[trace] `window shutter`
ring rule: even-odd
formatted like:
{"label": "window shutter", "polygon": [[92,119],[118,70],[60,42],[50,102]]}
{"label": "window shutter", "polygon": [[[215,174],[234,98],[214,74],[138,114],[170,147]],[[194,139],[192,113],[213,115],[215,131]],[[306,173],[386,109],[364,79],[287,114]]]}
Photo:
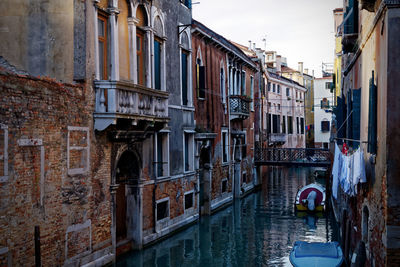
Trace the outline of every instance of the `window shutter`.
{"label": "window shutter", "polygon": [[[352,106],[353,110],[352,117],[352,135],[353,139],[358,140],[360,140],[360,126],[361,98],[361,87],[360,89],[354,90],[353,91],[353,101]],[[354,145],[358,145],[359,144],[355,142]]]}
{"label": "window shutter", "polygon": [[368,152],[372,154],[376,154],[377,152],[377,88],[374,83],[374,71],[372,71],[372,78],[370,79],[369,90],[369,109],[368,130]]}

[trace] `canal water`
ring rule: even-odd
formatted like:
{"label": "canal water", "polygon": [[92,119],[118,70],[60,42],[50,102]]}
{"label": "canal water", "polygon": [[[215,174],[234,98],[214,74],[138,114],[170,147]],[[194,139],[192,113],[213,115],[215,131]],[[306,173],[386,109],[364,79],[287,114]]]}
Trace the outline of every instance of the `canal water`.
{"label": "canal water", "polygon": [[[158,243],[139,252],[133,252],[118,259],[117,266],[204,266],[208,267],[215,266],[291,266],[288,257],[293,244],[297,240],[322,242],[337,241],[337,229],[331,214],[319,214],[312,216],[305,214],[297,214],[294,210],[294,203],[297,190],[303,186],[315,181],[314,174],[316,168],[294,168],[272,167],[263,176],[263,184],[261,190],[251,194],[209,217],[202,217],[199,222]],[[317,182],[324,183],[323,179]]]}

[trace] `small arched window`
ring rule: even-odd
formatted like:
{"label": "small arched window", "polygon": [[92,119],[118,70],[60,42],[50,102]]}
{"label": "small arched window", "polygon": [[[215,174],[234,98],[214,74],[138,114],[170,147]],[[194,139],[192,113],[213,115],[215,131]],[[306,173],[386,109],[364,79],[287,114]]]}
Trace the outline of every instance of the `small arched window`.
{"label": "small arched window", "polygon": [[160,90],[162,89],[162,80],[163,52],[163,26],[161,20],[159,16],[157,16],[154,21],[154,88]]}
{"label": "small arched window", "polygon": [[147,26],[148,24],[147,13],[143,5],[139,5],[137,8],[136,15],[136,19],[138,20],[136,34],[136,43],[137,71],[137,83],[141,85],[145,85],[146,79],[146,42],[147,42],[145,33],[143,29],[143,27]]}
{"label": "small arched window", "polygon": [[189,72],[190,65],[189,61],[190,57],[190,44],[188,35],[186,32],[182,32],[181,36],[181,40],[180,44],[181,48],[181,87],[182,105],[187,106],[191,103],[190,98],[190,74],[189,76],[190,70]]}

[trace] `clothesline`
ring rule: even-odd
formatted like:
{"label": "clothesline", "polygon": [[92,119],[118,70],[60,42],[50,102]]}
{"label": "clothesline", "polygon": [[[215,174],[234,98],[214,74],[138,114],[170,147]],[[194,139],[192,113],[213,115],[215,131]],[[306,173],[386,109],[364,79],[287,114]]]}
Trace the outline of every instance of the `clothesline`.
{"label": "clothesline", "polygon": [[333,138],[336,140],[342,140],[356,142],[363,143],[367,143],[368,145],[368,141],[364,141],[352,139],[346,138]]}

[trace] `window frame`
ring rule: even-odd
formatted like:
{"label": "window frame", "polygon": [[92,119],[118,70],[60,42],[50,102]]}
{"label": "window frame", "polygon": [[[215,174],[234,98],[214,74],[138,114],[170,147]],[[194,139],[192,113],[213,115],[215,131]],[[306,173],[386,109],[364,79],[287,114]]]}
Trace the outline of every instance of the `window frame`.
{"label": "window frame", "polygon": [[[145,53],[145,33],[137,27],[136,34],[136,64],[137,80],[137,84],[140,85],[145,86],[146,84],[146,78]],[[138,43],[138,38],[140,41],[140,50],[137,48],[139,48]]]}
{"label": "window frame", "polygon": [[[163,222],[170,219],[170,197],[167,197],[162,199],[156,200],[156,207],[155,212],[156,222],[159,223]],[[163,202],[167,202],[167,211],[168,215],[164,217],[159,219],[158,216],[158,205]]]}
{"label": "window frame", "polygon": [[[169,142],[170,132],[168,131],[161,130],[161,131],[154,134],[154,173],[155,177],[159,178],[166,177],[170,176],[170,169],[169,148]],[[162,175],[160,175],[159,170],[159,163],[160,165],[159,158],[158,150],[159,146],[159,138],[160,134],[162,139],[161,138],[162,156],[161,154],[162,160]],[[164,169],[164,165],[166,165],[165,171]]]}
{"label": "window frame", "polygon": [[[183,167],[184,173],[188,173],[194,171],[194,151],[195,151],[194,133],[193,131],[189,131],[185,130],[183,133]],[[188,136],[188,148],[186,148],[186,136]],[[186,160],[186,153],[188,153],[187,158]],[[187,159],[188,161],[188,165],[187,164]],[[188,166],[188,169],[186,167]]]}
{"label": "window frame", "polygon": [[[184,211],[185,213],[189,211],[194,209],[195,207],[195,197],[194,190],[191,190],[186,192],[185,191],[183,201]],[[192,194],[192,206],[188,208],[186,206],[186,199],[187,195],[189,195]]]}
{"label": "window frame", "polygon": [[[98,45],[98,50],[97,59],[98,57],[99,80],[108,80],[108,17],[109,17],[106,13],[101,11],[102,10],[97,10],[97,40],[98,44],[103,42],[103,53],[102,60],[100,60],[100,45]],[[104,35],[100,37],[99,21],[101,21],[104,23],[104,27],[102,31],[103,31]]]}

